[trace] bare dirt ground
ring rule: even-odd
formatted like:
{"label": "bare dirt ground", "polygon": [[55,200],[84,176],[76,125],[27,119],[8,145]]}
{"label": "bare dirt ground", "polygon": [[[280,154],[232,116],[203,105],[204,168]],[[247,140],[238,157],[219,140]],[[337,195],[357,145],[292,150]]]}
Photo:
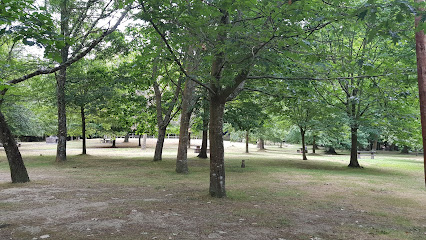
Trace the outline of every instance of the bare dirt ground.
{"label": "bare dirt ground", "polygon": [[[187,175],[174,174],[174,159],[177,140],[168,140],[162,163],[152,163],[154,139],[148,143],[148,149],[142,153],[134,141],[128,144],[119,144],[118,149],[109,149],[107,145],[92,141],[87,156],[80,156],[77,144],[69,146],[69,161],[63,164],[54,164],[54,145],[23,143],[22,153],[26,160],[31,180],[29,184],[11,184],[4,153],[0,159],[0,239],[239,239],[421,239],[426,239],[426,198],[421,179],[417,180],[421,173],[417,173],[417,164],[421,163],[419,158],[410,158],[405,161],[413,161],[414,168],[400,173],[393,168],[376,167],[376,162],[365,163],[367,169],[361,174],[346,171],[340,157],[332,157],[332,162],[322,160],[324,156],[310,155],[311,161],[301,161],[296,154],[283,155],[294,151],[272,147],[264,152],[259,152],[252,146],[252,155],[243,155],[243,145],[232,143],[226,145],[229,158],[227,169],[228,199],[213,199],[208,196],[208,160],[198,159],[193,152],[189,153],[191,174]],[[241,159],[247,159],[247,169],[240,169]]]}

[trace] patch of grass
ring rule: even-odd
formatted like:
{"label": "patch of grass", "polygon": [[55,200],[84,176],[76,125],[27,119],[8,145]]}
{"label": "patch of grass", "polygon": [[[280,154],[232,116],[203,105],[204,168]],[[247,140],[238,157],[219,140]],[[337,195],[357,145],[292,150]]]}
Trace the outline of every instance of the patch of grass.
{"label": "patch of grass", "polygon": [[282,217],[280,218],[276,221],[278,226],[281,227],[287,227],[291,225],[291,220],[285,217]]}
{"label": "patch of grass", "polygon": [[0,202],[0,209],[5,210],[12,210],[16,209],[17,205],[16,203],[6,202]]}

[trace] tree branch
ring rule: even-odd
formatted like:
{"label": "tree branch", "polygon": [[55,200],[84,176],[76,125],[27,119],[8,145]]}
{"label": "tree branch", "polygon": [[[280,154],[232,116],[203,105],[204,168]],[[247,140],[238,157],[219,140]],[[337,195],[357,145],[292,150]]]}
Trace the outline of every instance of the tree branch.
{"label": "tree branch", "polygon": [[61,69],[69,67],[71,65],[79,60],[85,56],[98,44],[108,35],[115,31],[116,29],[127,14],[130,10],[130,6],[125,9],[125,10],[117,21],[116,23],[111,29],[104,31],[104,33],[91,43],[85,50],[78,54],[74,57],[70,59],[56,67],[48,69],[40,69],[19,78],[14,79],[7,82],[5,83],[8,85],[12,85],[17,84],[24,81],[36,76],[41,75],[50,74],[60,70]]}
{"label": "tree branch", "polygon": [[382,77],[392,75],[390,74],[384,74],[380,75],[368,75],[349,77],[341,77],[327,78],[323,78],[303,77],[287,77],[269,76],[248,76],[247,79],[266,79],[285,80],[309,80],[320,81],[337,80],[352,79],[365,78],[369,78]]}
{"label": "tree branch", "polygon": [[[159,35],[165,44],[168,50],[172,56],[174,60],[186,77],[200,85],[205,88],[210,92],[214,94],[216,94],[215,93],[212,88],[201,82],[192,76],[189,75],[185,69],[180,61],[175,54],[164,34],[160,31],[157,25],[156,25],[151,17],[150,16],[148,21],[149,21],[155,30]],[[141,5],[143,9],[144,13],[148,14],[147,13],[147,11],[143,2],[142,1]]]}

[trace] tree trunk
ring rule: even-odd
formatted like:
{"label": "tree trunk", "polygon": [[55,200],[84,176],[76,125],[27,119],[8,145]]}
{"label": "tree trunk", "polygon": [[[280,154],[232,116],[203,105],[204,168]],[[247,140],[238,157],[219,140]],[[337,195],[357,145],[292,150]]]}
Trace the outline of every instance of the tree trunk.
{"label": "tree trunk", "polygon": [[83,106],[81,106],[81,112],[82,128],[82,154],[86,154],[87,153],[86,148],[86,125],[85,110]]}
{"label": "tree trunk", "polygon": [[376,151],[377,149],[378,140],[376,139],[374,139],[373,142],[372,147],[372,151]]}
{"label": "tree trunk", "polygon": [[11,175],[12,183],[22,183],[29,182],[30,180],[25,166],[21,155],[14,138],[6,121],[4,116],[0,110],[0,140],[3,145],[8,161],[10,169]]}
{"label": "tree trunk", "polygon": [[316,137],[317,136],[313,135],[313,140],[312,153],[314,153],[315,155],[316,151],[316,147],[317,149],[316,142]]}
{"label": "tree trunk", "polygon": [[184,91],[182,99],[181,112],[181,119],[180,124],[179,141],[176,164],[176,172],[179,173],[184,173],[184,174],[188,173],[187,158],[187,151],[189,143],[189,139],[190,135],[189,130],[190,118],[192,113],[191,106],[191,101],[195,87],[195,83],[187,78],[185,85]]}
{"label": "tree trunk", "polygon": [[361,167],[358,162],[357,149],[357,134],[358,128],[356,127],[352,127],[351,130],[351,147],[350,164],[349,163],[348,167],[358,168],[362,168]]}
{"label": "tree trunk", "polygon": [[138,146],[141,147],[141,135],[139,135],[138,142]]}
{"label": "tree trunk", "polygon": [[[56,76],[57,86],[58,127],[58,139],[56,161],[59,162],[66,161],[66,141],[67,135],[66,112],[65,87],[66,79],[66,68],[62,68]],[[69,23],[68,0],[62,0],[60,5],[61,11],[61,33],[64,37],[64,47],[62,47],[61,52],[60,51],[62,63],[66,62],[68,59],[69,50],[69,46],[66,41],[69,36],[69,28],[68,23]]]}
{"label": "tree trunk", "polygon": [[304,160],[308,160],[306,156],[306,152],[305,139],[305,130],[302,128],[300,128],[301,135],[302,145],[302,157],[303,155],[302,159]]}
{"label": "tree trunk", "polygon": [[245,137],[246,139],[245,138],[246,142],[246,153],[249,153],[249,131],[246,131],[246,135]]}
{"label": "tree trunk", "polygon": [[283,147],[282,140],[280,142],[279,148],[282,148]]}
{"label": "tree trunk", "polygon": [[[416,42],[417,69],[418,79],[419,96],[420,104],[421,122],[422,130],[423,146],[424,160],[424,164],[425,184],[426,186],[426,73],[426,39],[424,31],[420,31],[415,34]],[[419,9],[420,15],[416,17],[415,24],[417,27],[422,17],[421,14],[425,13],[423,9]],[[418,2],[424,2],[424,0],[418,0]]]}
{"label": "tree trunk", "polygon": [[[196,157],[203,158],[207,158],[207,153],[208,137],[208,121],[207,124],[207,128],[203,129],[202,143],[199,155]],[[204,123],[203,124],[204,126]]]}
{"label": "tree trunk", "polygon": [[264,145],[264,139],[262,138],[259,139],[258,148],[261,150],[265,150],[265,145],[264,147],[265,143]]}
{"label": "tree trunk", "polygon": [[115,148],[116,148],[116,140],[115,137],[112,141],[112,146],[110,147]]}
{"label": "tree trunk", "polygon": [[210,125],[209,129],[210,147],[210,185],[209,192],[212,197],[217,197],[219,198],[226,197],[225,184],[225,172],[224,157],[223,134],[223,122],[224,108],[225,104],[212,97],[210,101]]}
{"label": "tree trunk", "polygon": [[147,134],[143,134],[143,141],[141,147],[142,150],[144,150],[148,147],[146,145],[147,139]]}
{"label": "tree trunk", "polygon": [[406,154],[410,153],[409,152],[409,150],[408,146],[403,146],[403,150],[402,148],[401,153]]}
{"label": "tree trunk", "polygon": [[130,142],[129,141],[129,134],[128,132],[125,136],[124,141],[126,143]]}
{"label": "tree trunk", "polygon": [[66,112],[65,90],[66,74],[66,68],[60,70],[58,75],[56,76],[57,84],[57,96],[58,118],[58,139],[57,150],[56,161],[59,162],[66,161],[66,147],[67,135]]}
{"label": "tree trunk", "polygon": [[197,156],[200,158],[206,158],[208,157],[207,154],[208,136],[209,124],[209,108],[208,103],[206,99],[203,99],[203,130],[202,143],[199,155]]}
{"label": "tree trunk", "polygon": [[162,159],[162,152],[165,138],[166,132],[166,127],[160,127],[158,130],[158,136],[155,150],[154,159],[152,160],[157,161],[161,161]]}

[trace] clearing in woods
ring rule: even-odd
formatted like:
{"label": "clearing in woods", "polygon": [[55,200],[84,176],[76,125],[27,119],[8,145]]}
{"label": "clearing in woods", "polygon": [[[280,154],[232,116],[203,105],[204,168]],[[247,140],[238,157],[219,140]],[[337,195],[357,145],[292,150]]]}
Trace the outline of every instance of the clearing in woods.
{"label": "clearing in woods", "polygon": [[[298,146],[267,146],[267,151],[258,151],[251,145],[250,154],[244,154],[244,143],[225,143],[227,199],[216,199],[208,197],[209,175],[209,160],[197,158],[193,150],[189,150],[189,175],[175,174],[175,163],[177,139],[167,139],[162,162],[152,162],[155,140],[149,139],[147,150],[141,150],[137,145],[137,139],[131,139],[130,143],[123,143],[122,139],[117,139],[118,148],[113,149],[98,140],[89,140],[88,156],[80,155],[80,141],[68,142],[68,162],[55,164],[56,145],[41,143],[22,143],[21,150],[32,181],[27,184],[12,184],[4,151],[0,149],[0,239],[235,239],[426,239],[426,199],[421,156],[384,153],[379,153],[374,160],[366,158],[359,160],[365,169],[350,169],[346,167],[349,162],[349,155],[308,154],[308,161],[302,161],[300,154],[295,153]],[[245,160],[246,168],[241,168],[241,160]],[[198,144],[197,140],[192,140],[193,145]]]}

